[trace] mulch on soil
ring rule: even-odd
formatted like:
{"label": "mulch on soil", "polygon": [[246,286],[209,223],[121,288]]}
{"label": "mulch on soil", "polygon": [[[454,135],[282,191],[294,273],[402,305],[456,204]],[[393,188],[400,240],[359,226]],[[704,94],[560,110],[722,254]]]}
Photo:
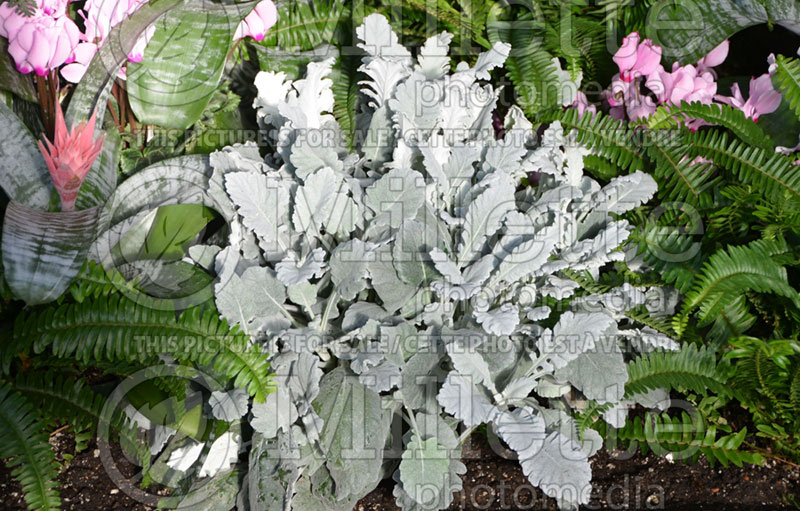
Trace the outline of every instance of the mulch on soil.
{"label": "mulch on soil", "polygon": [[[800,502],[800,469],[770,460],[761,467],[748,466],[724,468],[718,465],[712,468],[704,458],[694,465],[686,465],[651,455],[645,456],[616,450],[598,453],[592,460],[594,487],[590,504],[581,509],[614,509],[637,510],[662,509],[670,511],[778,511],[800,509],[791,502]],[[516,460],[503,458],[493,451],[484,439],[476,438],[463,451],[468,472],[463,476],[464,489],[455,499],[450,509],[462,511],[495,511],[556,510],[555,502],[530,486]],[[150,507],[135,501],[116,488],[104,469],[96,446],[92,441],[88,448],[66,463],[59,476],[59,490],[65,511],[152,511]],[[25,507],[20,488],[6,467],[0,463],[0,511],[24,511]],[[400,509],[395,506],[390,481],[385,482],[357,504],[355,511],[394,511]],[[68,433],[58,433],[51,438],[59,462],[63,462],[65,453],[74,453],[74,441]],[[122,466],[122,470],[130,476],[135,468]],[[115,459],[122,459],[117,451]]]}

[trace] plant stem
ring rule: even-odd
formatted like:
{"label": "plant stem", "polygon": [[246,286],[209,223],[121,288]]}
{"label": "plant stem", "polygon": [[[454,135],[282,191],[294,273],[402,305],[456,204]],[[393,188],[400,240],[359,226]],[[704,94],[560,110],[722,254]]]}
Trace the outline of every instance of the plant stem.
{"label": "plant stem", "polygon": [[52,139],[54,131],[53,122],[53,106],[50,102],[50,95],[48,91],[48,87],[47,80],[43,77],[37,75],[35,78],[39,100],[39,102],[45,134],[48,138]]}

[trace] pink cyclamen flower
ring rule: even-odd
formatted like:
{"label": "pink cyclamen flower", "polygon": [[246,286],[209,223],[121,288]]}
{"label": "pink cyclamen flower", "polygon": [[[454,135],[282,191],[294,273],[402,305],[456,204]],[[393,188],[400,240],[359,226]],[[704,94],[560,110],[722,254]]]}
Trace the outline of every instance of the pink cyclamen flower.
{"label": "pink cyclamen flower", "polygon": [[612,79],[611,88],[603,93],[610,107],[609,115],[615,118],[622,120],[626,119],[635,120],[650,116],[656,109],[656,105],[652,98],[647,95],[641,94],[638,87],[638,82],[630,82],[626,81],[617,73]]}
{"label": "pink cyclamen flower", "polygon": [[45,160],[53,182],[62,202],[62,211],[73,211],[80,188],[102,148],[104,135],[93,141],[96,117],[96,110],[88,121],[75,126],[68,132],[60,105],[57,102],[54,144],[45,138],[44,144],[39,140],[39,148]]}
{"label": "pink cyclamen flower", "polygon": [[648,78],[646,85],[656,96],[661,103],[677,105],[682,101],[691,102],[698,102],[710,105],[718,89],[712,73],[708,72],[702,72],[692,65],[680,66],[675,62],[672,73],[668,73],[661,67]]}
{"label": "pink cyclamen flower", "polygon": [[238,40],[248,36],[257,41],[262,41],[268,30],[276,24],[278,15],[277,9],[274,3],[270,0],[261,0],[256,6],[239,24],[234,35],[234,40]]}
{"label": "pink cyclamen flower", "polygon": [[[85,19],[85,31],[82,42],[76,50],[75,61],[62,69],[62,76],[67,80],[73,83],[77,83],[81,80],[97,50],[102,46],[112,29],[143,6],[149,0],[88,0],[79,14]],[[128,55],[128,62],[141,62],[145,49],[155,32],[155,25],[151,25],[137,40],[134,46]]]}
{"label": "pink cyclamen flower", "polygon": [[72,20],[65,16],[60,18],[45,15],[28,18],[20,25],[6,23],[6,27],[10,28],[7,36],[9,41],[8,52],[13,58],[19,72],[25,74],[35,71],[37,75],[44,76],[47,72],[73,60],[73,53],[80,39],[80,33],[78,28]]}
{"label": "pink cyclamen flower", "polygon": [[0,37],[4,37],[11,39],[8,33],[15,33],[20,29],[22,25],[34,18],[45,16],[56,18],[65,17],[68,0],[37,0],[36,6],[32,17],[27,17],[19,13],[16,8],[11,6],[5,2],[0,2]]}
{"label": "pink cyclamen flower", "polygon": [[721,102],[728,104],[743,111],[746,117],[752,119],[755,123],[760,115],[772,113],[779,108],[782,98],[781,93],[773,88],[770,74],[765,74],[757,78],[751,78],[749,86],[749,98],[745,101],[739,88],[738,84],[734,84],[731,89],[733,97],[717,96],[714,98]]}
{"label": "pink cyclamen flower", "polygon": [[699,60],[697,64],[698,71],[701,73],[706,72],[713,72],[712,68],[722,64],[728,56],[730,44],[728,39],[722,42],[722,43],[712,50],[704,57]]}
{"label": "pink cyclamen flower", "polygon": [[619,66],[621,79],[629,83],[638,76],[648,76],[657,70],[661,60],[662,48],[654,45],[652,40],[646,39],[640,43],[640,37],[638,32],[633,32],[623,39],[623,43],[612,59]]}

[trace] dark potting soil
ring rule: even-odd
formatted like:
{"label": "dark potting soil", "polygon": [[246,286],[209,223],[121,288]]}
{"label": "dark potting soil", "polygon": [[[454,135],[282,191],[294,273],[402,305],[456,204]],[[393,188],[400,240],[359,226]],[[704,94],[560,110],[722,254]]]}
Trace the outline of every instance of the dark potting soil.
{"label": "dark potting soil", "polygon": [[[704,458],[694,465],[687,465],[651,455],[645,456],[615,450],[599,452],[592,460],[593,490],[591,503],[581,509],[614,509],[637,510],[662,509],[669,511],[776,511],[800,509],[800,468],[772,460],[759,467],[750,466],[722,468],[719,464],[712,468]],[[463,476],[464,488],[456,497],[450,509],[464,511],[490,510],[495,511],[555,510],[555,502],[531,487],[515,460],[505,458],[491,449],[485,439],[475,438],[465,447],[464,456],[468,472]],[[149,511],[153,509],[132,499],[119,490],[105,471],[96,446],[92,440],[87,449],[75,455],[74,459],[64,463],[64,454],[74,454],[75,443],[71,435],[61,432],[51,437],[58,461],[63,464],[59,477],[59,489],[64,511]],[[0,511],[24,511],[25,507],[20,488],[6,467],[0,462]],[[394,511],[399,509],[395,505],[390,481],[385,482],[357,504],[355,511]],[[135,467],[122,462],[119,467],[127,478],[133,475]],[[114,459],[122,459],[117,447]]]}

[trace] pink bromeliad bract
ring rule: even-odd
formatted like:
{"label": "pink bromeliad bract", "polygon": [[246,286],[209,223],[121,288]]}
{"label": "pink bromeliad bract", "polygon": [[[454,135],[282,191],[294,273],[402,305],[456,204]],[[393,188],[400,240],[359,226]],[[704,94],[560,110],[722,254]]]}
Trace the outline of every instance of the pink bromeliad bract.
{"label": "pink bromeliad bract", "polygon": [[55,133],[53,143],[46,139],[43,143],[39,140],[39,147],[44,158],[55,187],[61,199],[62,211],[70,211],[74,210],[77,197],[81,186],[102,148],[104,134],[93,141],[95,128],[96,112],[92,115],[88,122],[84,122],[68,131],[60,105],[57,105],[56,113]]}

